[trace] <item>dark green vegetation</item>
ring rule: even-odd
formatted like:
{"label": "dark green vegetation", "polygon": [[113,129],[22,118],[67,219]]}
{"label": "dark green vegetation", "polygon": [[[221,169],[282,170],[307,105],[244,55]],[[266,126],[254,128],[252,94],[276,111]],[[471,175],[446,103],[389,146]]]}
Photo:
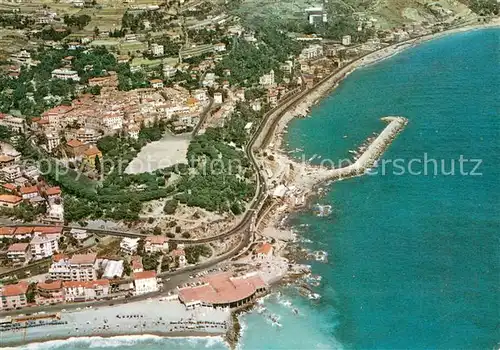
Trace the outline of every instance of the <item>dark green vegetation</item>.
{"label": "dark green vegetation", "polygon": [[462,0],[472,11],[479,15],[499,15],[500,11],[500,3],[496,0]]}
{"label": "dark green vegetation", "polygon": [[[113,55],[103,48],[98,48],[87,52],[81,49],[75,50],[63,49],[59,50],[55,49],[42,50],[32,54],[33,59],[41,61],[38,65],[30,68],[24,67],[22,68],[18,79],[11,79],[6,73],[0,73],[0,111],[7,112],[11,109],[18,109],[24,116],[38,116],[45,110],[60,104],[69,104],[75,96],[75,82],[68,80],[52,79],[50,74],[53,70],[69,63],[71,68],[77,71],[83,83],[92,77],[104,76],[105,71],[116,69],[117,63]],[[63,59],[70,56],[73,58],[65,61]]]}
{"label": "dark green vegetation", "polygon": [[234,40],[229,48],[230,52],[216,67],[216,72],[219,76],[223,76],[223,69],[231,69],[231,74],[228,78],[231,84],[237,84],[243,86],[251,86],[259,82],[259,77],[274,69],[276,75],[276,81],[280,83],[280,73],[279,64],[287,60],[292,55],[297,55],[301,49],[301,45],[296,41],[291,39],[277,29],[270,26],[266,26],[261,28],[255,36],[264,42],[258,47],[239,38]]}
{"label": "dark green vegetation", "polygon": [[[124,174],[124,169],[146,143],[160,139],[165,127],[160,121],[149,127],[143,127],[137,140],[116,136],[108,136],[98,140],[98,147],[103,152],[102,171],[105,180],[98,182],[92,181],[73,170],[64,168],[54,162],[45,164],[42,171],[47,173],[46,178],[49,182],[61,186],[66,197],[64,203],[66,221],[79,221],[87,218],[94,219],[102,218],[127,221],[132,222],[138,220],[144,202],[162,198],[174,197],[166,201],[164,212],[168,214],[174,214],[179,202],[187,205],[200,207],[211,211],[241,213],[247,203],[255,193],[254,174],[250,163],[242,149],[248,141],[249,132],[243,128],[249,122],[258,123],[260,115],[244,105],[238,105],[236,110],[224,127],[209,128],[205,134],[196,136],[191,143],[188,150],[188,164],[179,164],[150,173]],[[173,172],[179,177],[171,184],[167,181]]]}
{"label": "dark green vegetation", "polygon": [[[251,199],[255,191],[255,185],[253,179],[254,174],[250,162],[241,149],[247,142],[249,135],[244,128],[247,122],[258,122],[259,115],[244,105],[240,105],[224,127],[208,128],[204,134],[195,137],[188,148],[188,157],[191,169],[197,170],[183,176],[177,185],[178,194],[174,198],[190,206],[197,206],[212,211],[226,212],[232,210],[235,214],[239,213],[247,201]],[[230,147],[229,142],[235,145]]]}
{"label": "dark green vegetation", "polygon": [[190,264],[194,264],[198,262],[200,256],[206,257],[210,257],[212,253],[211,248],[206,245],[196,245],[194,246],[188,246],[184,249],[187,262]]}

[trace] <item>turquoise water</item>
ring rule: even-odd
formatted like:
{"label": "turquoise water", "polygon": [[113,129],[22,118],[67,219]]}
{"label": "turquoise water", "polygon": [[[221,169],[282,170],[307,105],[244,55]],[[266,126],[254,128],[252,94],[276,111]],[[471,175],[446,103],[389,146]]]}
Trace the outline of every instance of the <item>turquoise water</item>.
{"label": "turquoise water", "polygon": [[[336,160],[349,157],[348,150],[354,148],[374,132],[384,128],[378,118],[387,115],[402,115],[410,119],[409,125],[390,147],[384,158],[405,160],[429,158],[445,160],[447,173],[454,158],[458,174],[460,154],[469,159],[482,159],[477,176],[443,175],[440,170],[436,176],[431,163],[427,175],[394,175],[389,164],[384,175],[366,176],[334,183],[328,195],[319,201],[334,205],[331,217],[319,218],[309,213],[297,214],[291,221],[303,237],[313,242],[303,244],[313,250],[324,250],[329,253],[328,264],[312,263],[313,272],[324,276],[316,291],[323,297],[316,302],[300,296],[294,288],[283,289],[281,295],[275,294],[263,301],[268,313],[279,315],[281,328],[272,325],[265,315],[254,312],[241,318],[245,330],[240,345],[240,349],[315,349],[342,348],[369,349],[498,349],[500,310],[498,287],[500,280],[500,183],[499,179],[500,145],[499,99],[500,83],[500,30],[494,29],[453,35],[426,43],[380,63],[354,72],[333,94],[312,110],[312,118],[296,120],[290,125],[288,140],[291,148],[303,148],[308,157],[316,154]],[[130,338],[105,340],[97,339],[36,345],[31,348],[85,349],[196,349],[200,348],[225,349],[224,343],[217,340]],[[475,164],[466,163],[463,170],[470,172]],[[299,311],[298,316],[291,311],[295,308]]]}

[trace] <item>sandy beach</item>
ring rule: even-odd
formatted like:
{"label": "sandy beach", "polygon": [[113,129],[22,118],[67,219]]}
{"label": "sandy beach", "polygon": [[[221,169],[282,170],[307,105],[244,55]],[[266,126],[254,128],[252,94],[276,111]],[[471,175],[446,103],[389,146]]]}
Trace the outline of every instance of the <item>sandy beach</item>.
{"label": "sandy beach", "polygon": [[25,329],[0,331],[1,344],[10,346],[40,341],[66,339],[74,337],[111,337],[121,335],[138,335],[147,334],[172,337],[200,336],[217,336],[224,335],[230,327],[230,309],[216,309],[208,307],[200,307],[193,310],[188,310],[177,300],[171,300],[164,297],[121,305],[79,309],[60,312],[62,324],[54,325],[39,325]]}

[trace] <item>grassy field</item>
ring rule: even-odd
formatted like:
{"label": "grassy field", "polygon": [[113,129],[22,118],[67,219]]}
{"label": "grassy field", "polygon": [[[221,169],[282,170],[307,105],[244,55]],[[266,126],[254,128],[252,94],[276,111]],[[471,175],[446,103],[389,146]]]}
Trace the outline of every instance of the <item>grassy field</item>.
{"label": "grassy field", "polygon": [[160,65],[161,64],[175,65],[177,61],[177,57],[166,57],[168,58],[161,59],[157,59],[151,60],[143,58],[134,58],[131,63],[131,66],[138,66],[142,65],[151,67]]}

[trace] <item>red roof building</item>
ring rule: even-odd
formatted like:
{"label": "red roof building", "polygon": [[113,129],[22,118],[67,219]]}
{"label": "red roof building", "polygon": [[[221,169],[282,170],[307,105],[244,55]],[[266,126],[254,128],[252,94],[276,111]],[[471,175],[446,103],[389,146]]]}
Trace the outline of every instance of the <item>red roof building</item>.
{"label": "red roof building", "polygon": [[204,284],[179,288],[179,300],[189,308],[202,305],[217,307],[227,307],[234,308],[244,305],[254,299],[258,294],[263,292],[267,289],[267,285],[260,276],[256,275],[232,276],[231,272],[227,272],[206,276],[200,280]]}
{"label": "red roof building", "polygon": [[45,191],[48,197],[56,197],[61,195],[61,190],[59,186],[55,186],[57,187],[51,187],[46,189],[46,191]]}

